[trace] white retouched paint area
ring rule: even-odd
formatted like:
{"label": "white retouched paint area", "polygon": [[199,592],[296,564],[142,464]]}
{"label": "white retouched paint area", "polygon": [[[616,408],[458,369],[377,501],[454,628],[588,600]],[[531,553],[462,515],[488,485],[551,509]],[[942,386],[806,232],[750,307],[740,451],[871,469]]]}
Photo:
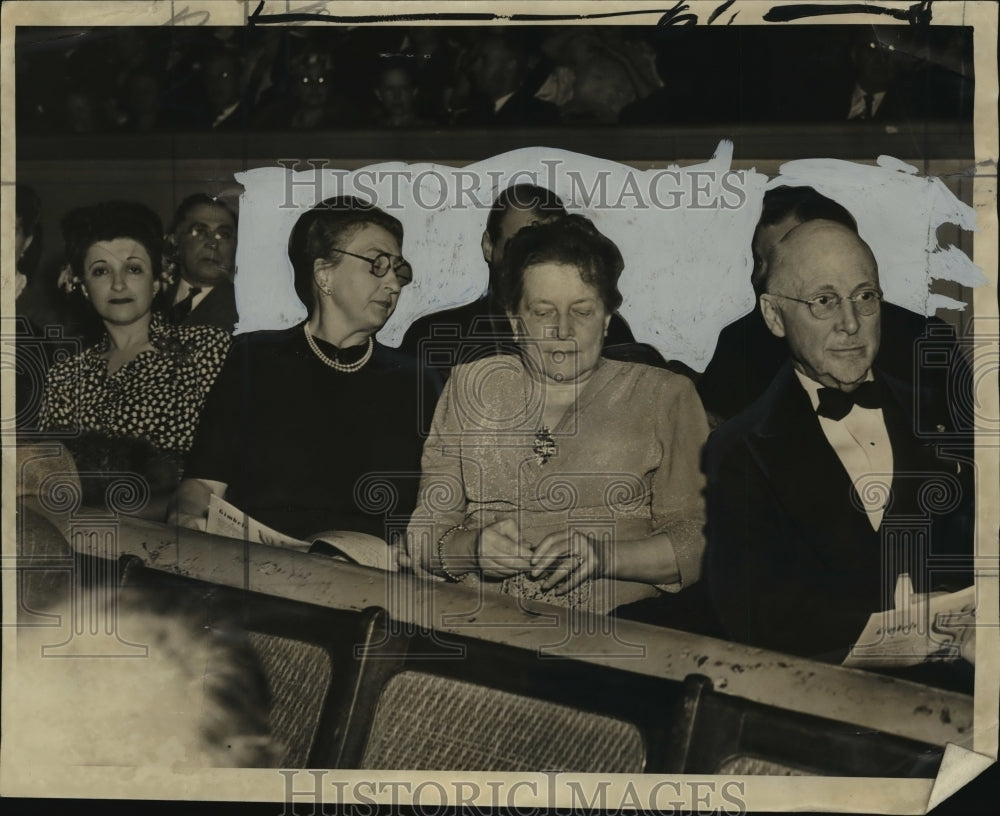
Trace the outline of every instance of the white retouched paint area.
{"label": "white retouched paint area", "polygon": [[956,247],[939,247],[935,231],[944,222],[975,231],[975,211],[957,199],[939,179],[919,175],[914,168],[884,155],[875,166],[828,159],[788,161],[773,180],[754,170],[732,171],[733,144],[725,140],[705,163],[640,171],[626,165],[562,150],[539,147],[520,149],[460,168],[434,164],[381,163],[350,172],[320,168],[296,172],[280,168],[263,168],[236,174],[245,191],[241,200],[236,285],[240,333],[295,325],[306,314],[294,291],[286,241],[300,213],[329,196],[355,194],[401,219],[405,234],[403,253],[413,265],[415,282],[402,293],[397,309],[377,337],[388,346],[398,346],[408,326],[418,317],[474,301],[487,291],[488,274],[479,243],[494,196],[513,183],[534,183],[557,192],[570,212],[585,215],[620,248],[626,263],[620,286],[624,299],[621,311],[638,340],[655,346],[663,355],[702,371],[711,358],[720,329],[753,309],[750,244],[766,189],[784,184],[809,185],[845,206],[858,220],[860,234],[873,248],[887,300],[922,314],[934,314],[937,308],[964,308],[965,304],[928,292],[932,279],[952,280],[969,287],[986,283],[982,272]]}

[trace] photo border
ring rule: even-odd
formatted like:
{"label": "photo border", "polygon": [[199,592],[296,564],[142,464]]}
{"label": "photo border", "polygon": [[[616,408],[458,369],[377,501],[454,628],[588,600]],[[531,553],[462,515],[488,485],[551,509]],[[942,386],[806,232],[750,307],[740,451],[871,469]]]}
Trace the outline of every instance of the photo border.
{"label": "photo border", "polygon": [[[1000,529],[1000,447],[977,438],[976,461],[978,473],[976,543],[979,603],[973,751],[946,752],[937,780],[743,777],[748,810],[821,810],[898,813],[922,812],[975,776],[997,756],[997,725],[1000,720],[1000,633],[996,530]],[[884,2],[870,4],[866,13],[857,13],[857,3],[835,2],[828,5],[850,13],[795,20],[797,24],[891,23],[930,10],[934,24],[973,25],[976,86],[974,118],[975,141],[973,201],[980,227],[974,241],[973,260],[986,274],[989,284],[973,289],[975,324],[973,369],[996,382],[994,349],[1000,326],[997,310],[997,86],[997,6],[990,2],[937,2],[930,3]],[[190,25],[208,11],[212,25],[245,25],[258,3],[217,0],[198,2],[30,2],[15,0],[4,3],[0,24],[0,58],[3,147],[0,168],[3,180],[2,259],[12,258],[13,211],[16,147],[14,128],[14,28],[19,25]],[[20,768],[10,744],[3,745],[0,793],[21,796],[75,796],[282,802],[287,798],[286,777],[276,771],[216,769],[179,774],[157,769],[77,768]],[[497,18],[482,23],[529,24],[541,21],[523,18],[528,14],[575,17],[589,24],[658,23],[666,13],[697,15],[699,24],[724,3],[714,1],[589,3],[574,0],[502,4],[489,2],[431,3],[400,1],[382,5],[387,16],[372,14],[373,3],[265,2],[261,14],[282,5],[287,24],[303,24],[296,15],[316,13],[318,7],[329,7],[355,23],[405,25],[408,16],[436,10],[446,15],[495,14]],[[3,541],[5,561],[13,557],[16,466],[10,445],[3,448]],[[738,25],[780,25],[767,15],[802,5],[793,1],[737,2],[726,7],[726,14],[739,12]],[[466,803],[476,807],[511,805],[521,810],[549,809],[570,804],[563,798],[532,794],[530,785],[521,785],[513,801],[492,802],[487,797]],[[481,779],[484,774],[378,772],[379,781],[417,783],[427,780]],[[643,796],[656,782],[680,777],[646,776],[611,780],[610,801],[626,801],[629,783]],[[15,570],[3,569],[3,618],[16,618]],[[510,785],[534,781],[542,792],[552,779],[544,774],[488,774]],[[14,264],[3,262],[2,314],[13,314],[13,290],[7,272]],[[16,665],[15,637],[3,638],[3,669],[6,680]],[[356,804],[411,804],[372,794],[353,798]],[[338,780],[365,782],[373,772],[336,771]],[[3,415],[13,416],[13,388],[3,387]],[[980,406],[984,417],[1000,416],[996,401]],[[582,785],[596,785],[594,777],[564,774]],[[13,705],[7,681],[3,685],[3,710]],[[450,16],[438,21],[445,25],[473,24]],[[684,805],[697,805],[695,790]],[[997,401],[994,388],[985,391]]]}

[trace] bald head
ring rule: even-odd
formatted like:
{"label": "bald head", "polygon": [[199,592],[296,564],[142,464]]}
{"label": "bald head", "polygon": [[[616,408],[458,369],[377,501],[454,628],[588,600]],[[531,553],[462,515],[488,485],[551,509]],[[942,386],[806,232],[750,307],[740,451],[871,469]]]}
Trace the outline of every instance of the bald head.
{"label": "bald head", "polygon": [[877,266],[872,251],[856,232],[841,224],[830,220],[819,219],[797,224],[786,224],[784,235],[773,244],[767,259],[768,272],[767,291],[780,291],[789,274],[817,284],[824,273],[832,267],[839,269],[845,265],[856,265],[871,272],[874,284],[878,285]]}
{"label": "bald head", "polygon": [[766,191],[764,195],[761,215],[752,240],[752,247],[754,266],[750,281],[757,295],[766,291],[767,260],[775,244],[797,225],[813,220],[823,219],[840,223],[856,231],[857,227],[855,219],[845,207],[808,186],[797,186],[791,187],[783,185]]}
{"label": "bald head", "polygon": [[851,391],[866,379],[880,343],[880,291],[876,261],[870,249],[852,229],[833,221],[813,220],[794,227],[774,245],[768,264],[767,291],[760,296],[761,311],[770,331],[777,336],[786,338],[796,369],[825,386]]}

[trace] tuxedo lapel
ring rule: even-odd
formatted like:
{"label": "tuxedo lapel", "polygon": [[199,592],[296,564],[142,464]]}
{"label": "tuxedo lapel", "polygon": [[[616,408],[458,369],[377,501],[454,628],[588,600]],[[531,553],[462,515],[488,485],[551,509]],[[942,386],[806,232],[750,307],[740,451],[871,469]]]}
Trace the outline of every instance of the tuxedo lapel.
{"label": "tuxedo lapel", "polygon": [[[883,413],[893,451],[894,473],[893,503],[889,510],[892,516],[905,516],[918,521],[932,511],[926,503],[936,504],[936,499],[929,495],[921,497],[927,485],[936,481],[939,488],[945,492],[972,490],[971,484],[966,483],[957,460],[939,457],[933,439],[924,441],[916,436],[914,410],[915,392],[909,385],[883,374],[878,373],[885,385],[886,398]],[[941,432],[947,430],[941,425]]]}
{"label": "tuxedo lapel", "polygon": [[785,516],[802,529],[841,530],[832,540],[857,540],[858,536],[871,537],[872,529],[865,513],[861,511],[850,477],[823,432],[808,396],[789,363],[781,370],[764,396],[762,419],[746,442],[772,488]]}

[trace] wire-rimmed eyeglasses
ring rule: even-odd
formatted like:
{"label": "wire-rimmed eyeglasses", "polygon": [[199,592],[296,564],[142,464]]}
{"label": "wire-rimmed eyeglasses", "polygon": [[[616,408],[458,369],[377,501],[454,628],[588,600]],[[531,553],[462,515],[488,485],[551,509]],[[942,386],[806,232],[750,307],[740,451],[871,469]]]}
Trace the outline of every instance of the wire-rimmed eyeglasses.
{"label": "wire-rimmed eyeglasses", "polygon": [[412,282],[413,274],[411,265],[401,256],[380,252],[372,258],[334,247],[333,251],[367,261],[371,264],[370,273],[379,279],[385,277],[389,270],[393,270],[402,287]]}
{"label": "wire-rimmed eyeglasses", "polygon": [[210,227],[202,222],[195,222],[188,227],[184,232],[196,240],[205,240],[212,238],[217,241],[234,241],[236,238],[236,231],[233,227],[227,226]]}
{"label": "wire-rimmed eyeglasses", "polygon": [[825,292],[808,299],[802,299],[776,293],[767,293],[773,296],[778,297],[807,305],[812,315],[816,318],[822,320],[831,318],[840,308],[845,299],[851,301],[859,316],[870,316],[875,314],[878,310],[884,294],[876,289],[865,289],[845,298],[833,292]]}

